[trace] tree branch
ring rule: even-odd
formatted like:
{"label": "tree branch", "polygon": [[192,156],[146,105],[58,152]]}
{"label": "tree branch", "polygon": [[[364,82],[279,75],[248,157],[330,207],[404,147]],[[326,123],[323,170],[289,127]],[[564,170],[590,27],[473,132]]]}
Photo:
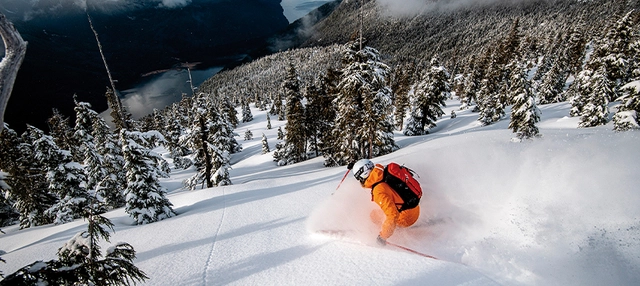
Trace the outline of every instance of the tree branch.
{"label": "tree branch", "polygon": [[4,127],[4,115],[13,87],[19,69],[24,59],[26,51],[27,44],[22,38],[20,34],[15,28],[12,23],[7,20],[4,14],[0,13],[0,35],[4,41],[5,51],[5,55],[0,64],[0,133]]}

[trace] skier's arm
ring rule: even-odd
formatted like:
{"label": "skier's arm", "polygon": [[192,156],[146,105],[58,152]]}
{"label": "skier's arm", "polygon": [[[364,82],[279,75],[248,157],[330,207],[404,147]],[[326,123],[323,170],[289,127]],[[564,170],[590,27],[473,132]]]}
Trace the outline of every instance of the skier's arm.
{"label": "skier's arm", "polygon": [[396,226],[396,221],[398,217],[399,213],[395,204],[393,198],[388,191],[391,191],[386,184],[379,184],[374,188],[373,193],[373,198],[376,203],[380,206],[385,215],[385,219],[382,225],[380,233],[380,237],[386,240],[393,234]]}

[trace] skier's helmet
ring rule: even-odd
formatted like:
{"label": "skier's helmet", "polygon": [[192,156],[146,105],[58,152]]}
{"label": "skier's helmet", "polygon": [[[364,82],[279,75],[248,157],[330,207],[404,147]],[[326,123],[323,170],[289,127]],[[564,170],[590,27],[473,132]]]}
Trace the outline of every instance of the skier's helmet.
{"label": "skier's helmet", "polygon": [[355,178],[363,184],[368,177],[370,173],[374,168],[374,163],[371,161],[367,159],[362,159],[353,164],[354,176]]}

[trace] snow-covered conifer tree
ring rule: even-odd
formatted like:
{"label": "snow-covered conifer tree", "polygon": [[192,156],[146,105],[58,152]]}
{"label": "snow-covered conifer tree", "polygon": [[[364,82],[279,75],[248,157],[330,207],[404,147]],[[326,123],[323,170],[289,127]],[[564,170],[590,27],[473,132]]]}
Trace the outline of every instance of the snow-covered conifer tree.
{"label": "snow-covered conifer tree", "polygon": [[615,131],[625,131],[633,129],[640,129],[640,118],[637,116],[640,115],[640,90],[639,92],[640,81],[635,81],[626,85],[622,88],[623,96],[620,98],[621,104],[613,118]]}
{"label": "snow-covered conifer tree", "polygon": [[125,242],[120,242],[110,248],[103,257],[100,245],[101,238],[109,243],[110,234],[108,228],[113,232],[113,223],[105,217],[96,214],[88,209],[85,217],[88,222],[88,230],[80,232],[73,237],[58,250],[58,260],[38,261],[24,267],[9,275],[2,281],[3,285],[129,285],[144,281],[149,278],[145,273],[134,265],[133,260],[137,257],[133,246]]}
{"label": "snow-covered conifer tree", "polygon": [[565,81],[563,73],[562,74],[557,60],[551,67],[551,68],[544,76],[540,85],[538,89],[538,98],[540,104],[546,104],[559,102],[563,102],[562,94]]}
{"label": "snow-covered conifer tree", "polygon": [[286,137],[285,136],[284,132],[283,132],[281,127],[278,127],[277,138],[277,140],[282,140]]}
{"label": "snow-covered conifer tree", "polygon": [[270,152],[269,144],[267,138],[265,134],[263,132],[262,137],[262,154],[266,154]]}
{"label": "snow-covered conifer tree", "polygon": [[165,134],[165,138],[167,142],[167,147],[170,153],[170,156],[173,160],[174,164],[177,169],[186,169],[192,165],[191,159],[184,157],[190,154],[190,152],[186,145],[180,144],[180,140],[181,136],[185,133],[185,129],[182,125],[178,117],[180,116],[178,113],[178,105],[173,105],[170,111],[171,115],[167,117],[166,122],[167,122]]}
{"label": "snow-covered conifer tree", "polygon": [[253,134],[248,128],[244,134],[244,139],[245,141],[249,141],[253,139]]}
{"label": "snow-covered conifer tree", "polygon": [[540,110],[536,107],[535,96],[531,89],[530,83],[527,79],[527,71],[526,67],[519,66],[512,74],[511,83],[512,92],[511,96],[514,103],[511,112],[511,120],[509,126],[510,129],[515,133],[518,140],[527,139],[538,136],[539,132],[536,124],[540,119]]}
{"label": "snow-covered conifer tree", "polygon": [[56,194],[59,199],[47,212],[54,217],[54,223],[58,224],[62,224],[73,221],[75,219],[82,217],[84,210],[89,204],[89,194],[86,188],[87,180],[83,166],[76,162],[72,161],[71,153],[66,150],[60,150],[54,142],[52,137],[44,134],[41,130],[31,130],[36,134],[34,143],[35,159],[45,165],[47,170],[47,179],[50,192]]}
{"label": "snow-covered conifer tree", "polygon": [[221,114],[226,116],[227,121],[231,124],[232,128],[236,128],[238,124],[237,111],[233,105],[228,95],[224,94],[221,98],[219,109]]}
{"label": "snow-covered conifer tree", "polygon": [[148,134],[137,132],[123,130],[120,133],[120,139],[122,143],[125,162],[125,168],[127,176],[127,187],[125,191],[125,195],[126,203],[125,210],[134,220],[138,224],[144,224],[162,220],[176,215],[171,206],[172,205],[166,197],[166,190],[159,185],[158,178],[167,176],[166,171],[159,162],[162,158],[147,147],[145,146]]}
{"label": "snow-covered conifer tree", "polygon": [[469,65],[466,69],[470,72],[464,76],[462,92],[458,95],[460,99],[461,104],[459,110],[465,110],[471,108],[476,105],[477,99],[477,95],[481,80],[481,70],[476,61],[478,61],[474,55],[472,55]]}
{"label": "snow-covered conifer tree", "polygon": [[102,157],[102,164],[103,176],[96,182],[95,189],[98,195],[104,202],[107,206],[113,209],[121,207],[125,205],[125,200],[123,191],[126,187],[126,172],[124,169],[124,160],[121,143],[117,139],[116,135],[112,133],[106,121],[99,116],[94,118],[93,127],[93,136],[97,153]]}
{"label": "snow-covered conifer tree", "polygon": [[[0,169],[0,226],[4,226],[16,224],[19,214],[13,206],[13,202],[9,196],[9,192],[11,188],[6,181],[9,176],[9,174],[5,172]],[[2,273],[0,271],[0,278],[2,277]],[[0,257],[0,263],[2,260]]]}
{"label": "snow-covered conifer tree", "polygon": [[272,128],[270,117],[268,112],[266,115],[267,121],[267,127],[266,125],[267,130],[273,129]]}
{"label": "snow-covered conifer tree", "polygon": [[441,106],[446,106],[445,101],[450,95],[451,90],[448,83],[449,73],[444,67],[439,64],[438,59],[431,59],[431,66],[421,81],[415,87],[412,99],[411,110],[411,115],[407,124],[404,134],[410,136],[421,135],[428,134],[428,129],[435,127],[436,120],[444,114]]}
{"label": "snow-covered conifer tree", "polygon": [[612,84],[608,79],[606,75],[606,68],[602,65],[599,70],[594,73],[590,80],[589,86],[592,88],[591,92],[586,95],[587,99],[581,113],[581,119],[579,123],[579,127],[592,127],[606,124],[609,119],[608,98],[610,98],[613,92],[612,88]]}
{"label": "snow-covered conifer tree", "polygon": [[395,126],[397,130],[402,130],[404,126],[404,119],[407,111],[409,107],[409,94],[411,87],[412,74],[414,69],[413,64],[405,64],[407,65],[399,66],[394,69],[393,78],[393,83],[391,87],[393,92],[394,98],[393,104],[395,109],[394,114],[395,122]]}
{"label": "snow-covered conifer tree", "polygon": [[245,102],[243,102],[242,109],[243,113],[242,122],[249,122],[253,120],[253,117],[249,104]]}
{"label": "snow-covered conifer tree", "polygon": [[397,148],[393,138],[393,123],[390,115],[391,109],[391,92],[386,80],[389,69],[387,65],[381,62],[378,51],[370,47],[359,50],[356,42],[346,44],[343,54],[343,65],[340,80],[337,86],[337,115],[332,137],[336,140],[325,155],[325,165],[330,166],[337,164],[343,164],[363,158],[369,158],[386,154],[391,152]]}
{"label": "snow-covered conifer tree", "polygon": [[228,169],[230,169],[230,150],[239,151],[240,148],[233,137],[235,135],[230,124],[226,119],[226,114],[220,114],[217,108],[213,106],[203,97],[197,99],[198,106],[194,106],[196,118],[194,123],[183,139],[184,144],[188,145],[193,151],[193,158],[197,171],[195,175],[185,181],[185,187],[194,189],[200,184],[206,184],[207,189],[214,186],[227,185],[231,184],[228,173]]}
{"label": "snow-covered conifer tree", "polygon": [[98,114],[91,109],[91,105],[86,102],[79,102],[74,98],[75,105],[76,121],[74,128],[74,140],[77,144],[78,153],[76,157],[82,162],[86,169],[87,183],[86,188],[89,190],[94,190],[100,181],[107,175],[107,171],[105,170],[102,155],[97,152],[97,150],[93,135],[94,121],[98,119]]}
{"label": "snow-covered conifer tree", "polygon": [[302,95],[300,87],[300,80],[296,70],[291,62],[287,69],[287,75],[283,83],[283,87],[286,98],[286,116],[287,122],[285,126],[286,135],[284,145],[284,154],[279,154],[285,157],[282,159],[288,164],[300,162],[306,159],[306,154],[307,134],[305,124],[305,110],[302,104]]}
{"label": "snow-covered conifer tree", "polygon": [[499,98],[499,94],[491,92],[493,83],[491,83],[489,79],[484,79],[481,83],[479,92],[478,93],[478,100],[479,116],[478,120],[484,125],[489,125],[496,122],[501,119],[503,115],[501,112],[505,109],[501,107],[501,103]]}
{"label": "snow-covered conifer tree", "polygon": [[64,150],[71,150],[71,145],[74,144],[73,139],[73,131],[69,123],[69,119],[61,114],[57,109],[53,109],[53,114],[47,121],[49,128],[49,134],[53,137],[54,141],[58,147]]}
{"label": "snow-covered conifer tree", "polygon": [[611,97],[608,98],[609,101],[614,101],[619,93],[619,89],[629,78],[629,61],[632,57],[630,47],[636,28],[634,28],[634,11],[630,11],[617,21],[605,36],[604,43],[599,47],[599,51],[596,51],[597,55],[605,66],[606,76],[609,81],[613,84]]}
{"label": "snow-covered conifer tree", "polygon": [[29,126],[27,130],[22,136],[22,138],[18,137],[15,131],[6,124],[0,135],[0,169],[10,174],[7,182],[12,188],[6,192],[9,200],[13,202],[13,206],[19,215],[20,228],[25,228],[52,223],[53,221],[51,217],[46,211],[57,201],[57,197],[49,192],[46,177],[46,169],[44,165],[35,159],[35,151],[32,143],[43,134],[38,129]]}
{"label": "snow-covered conifer tree", "polygon": [[586,104],[588,99],[588,95],[592,93],[593,88],[590,82],[593,75],[593,71],[589,69],[585,69],[578,74],[574,82],[569,89],[567,93],[572,107],[570,111],[570,116],[574,117],[581,116],[583,109]]}

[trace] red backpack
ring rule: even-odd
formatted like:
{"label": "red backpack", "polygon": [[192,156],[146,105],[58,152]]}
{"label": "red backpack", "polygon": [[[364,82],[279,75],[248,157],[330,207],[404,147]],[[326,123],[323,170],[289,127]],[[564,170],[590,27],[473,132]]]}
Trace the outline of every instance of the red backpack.
{"label": "red backpack", "polygon": [[407,167],[398,165],[397,163],[391,163],[384,167],[383,179],[379,182],[373,185],[372,190],[378,184],[382,182],[386,183],[405,201],[399,209],[400,212],[404,210],[415,208],[419,203],[422,196],[422,190],[420,184],[414,177],[415,172]]}

